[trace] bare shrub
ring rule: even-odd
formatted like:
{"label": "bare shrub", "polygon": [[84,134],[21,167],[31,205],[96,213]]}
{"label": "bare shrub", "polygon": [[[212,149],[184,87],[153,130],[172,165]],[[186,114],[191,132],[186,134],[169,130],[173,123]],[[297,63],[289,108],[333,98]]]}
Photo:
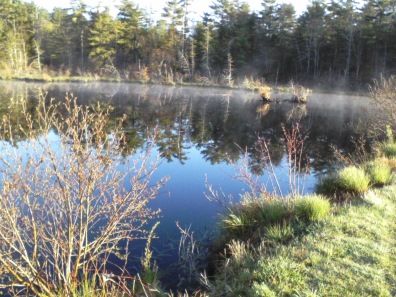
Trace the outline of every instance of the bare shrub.
{"label": "bare shrub", "polygon": [[387,115],[393,126],[395,125],[396,121],[396,76],[393,75],[388,78],[385,78],[382,76],[378,79],[373,80],[373,83],[369,87],[370,94],[379,108]]}
{"label": "bare shrub", "polygon": [[[110,109],[104,109],[98,104],[92,108],[78,106],[75,98],[67,95],[65,103],[55,104],[51,101],[48,105],[42,97],[33,116],[23,107],[24,120],[15,125],[10,114],[3,119],[0,129],[0,170],[2,186],[0,196],[0,288],[11,290],[15,294],[29,294],[51,296],[70,296],[91,280],[104,279],[109,268],[110,259],[119,258],[125,266],[111,272],[120,276],[127,273],[125,269],[128,258],[128,248],[120,248],[130,246],[131,241],[148,236],[144,228],[146,223],[157,216],[158,212],[149,208],[148,204],[157,194],[164,181],[152,183],[151,178],[158,164],[158,159],[152,158],[150,146],[140,157],[121,158],[119,142],[121,122],[117,127],[110,129],[109,116]],[[128,168],[127,172],[118,170],[121,163]]]}

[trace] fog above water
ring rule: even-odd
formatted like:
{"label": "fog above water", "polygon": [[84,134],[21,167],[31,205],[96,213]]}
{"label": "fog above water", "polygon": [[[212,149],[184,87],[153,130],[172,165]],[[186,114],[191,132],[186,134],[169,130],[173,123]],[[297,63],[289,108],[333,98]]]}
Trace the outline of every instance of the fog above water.
{"label": "fog above water", "polygon": [[[126,118],[124,127],[127,143],[126,155],[136,151],[144,151],[148,135],[158,128],[157,151],[165,159],[154,176],[158,179],[165,175],[170,177],[170,181],[157,199],[153,202],[152,207],[162,209],[158,232],[159,238],[154,243],[158,264],[164,269],[177,262],[177,250],[180,233],[176,226],[177,221],[183,227],[191,227],[196,234],[209,234],[215,231],[221,207],[207,200],[204,193],[208,191],[205,184],[205,179],[217,189],[222,189],[226,195],[231,194],[238,200],[240,195],[249,190],[247,186],[233,178],[237,172],[230,162],[240,162],[245,152],[249,157],[251,169],[270,192],[277,190],[287,195],[289,188],[288,168],[282,128],[282,124],[288,129],[300,119],[301,130],[308,137],[304,144],[308,159],[310,174],[302,178],[302,187],[306,193],[313,192],[317,177],[332,168],[337,160],[330,148],[333,145],[345,152],[353,151],[354,147],[351,139],[358,139],[361,135],[367,136],[369,126],[378,116],[368,98],[355,96],[336,94],[314,93],[306,105],[298,105],[285,101],[292,96],[288,94],[274,94],[273,97],[280,99],[280,103],[264,104],[257,93],[252,91],[190,87],[172,87],[140,84],[96,83],[83,84],[79,83],[41,84],[17,82],[0,82],[0,112],[2,117],[7,111],[9,104],[27,100],[29,109],[33,110],[39,93],[47,93],[46,99],[55,98],[55,102],[63,100],[67,92],[75,94],[78,104],[108,104],[115,107],[111,115],[114,122],[125,114]],[[271,158],[282,189],[274,189],[267,172],[259,163],[256,155],[258,136],[262,137],[269,146]],[[165,273],[164,280],[172,285],[173,273],[168,277]],[[142,253],[138,249],[137,257]]]}

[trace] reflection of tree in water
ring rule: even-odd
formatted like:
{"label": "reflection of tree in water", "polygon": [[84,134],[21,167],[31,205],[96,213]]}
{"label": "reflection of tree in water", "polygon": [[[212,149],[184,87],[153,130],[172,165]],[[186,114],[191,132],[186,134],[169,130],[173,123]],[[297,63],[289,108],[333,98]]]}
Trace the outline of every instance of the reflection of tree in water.
{"label": "reflection of tree in water", "polygon": [[[330,154],[329,146],[333,144],[346,149],[350,146],[350,137],[353,131],[349,131],[345,128],[348,123],[357,121],[362,113],[360,109],[347,105],[342,109],[328,110],[328,106],[321,104],[310,104],[298,106],[288,103],[263,105],[261,101],[250,93],[234,90],[172,87],[153,86],[130,84],[120,84],[116,86],[104,84],[94,84],[85,86],[75,84],[71,85],[55,85],[49,89],[48,98],[54,97],[62,101],[66,92],[72,89],[80,104],[88,105],[98,101],[115,106],[112,113],[114,124],[125,114],[124,130],[126,145],[130,152],[144,148],[147,134],[158,127],[158,149],[168,161],[178,160],[183,163],[188,160],[187,152],[193,145],[200,151],[204,159],[213,164],[239,160],[246,150],[251,158],[251,167],[258,175],[264,170],[256,154],[257,135],[265,136],[270,146],[271,158],[274,165],[279,165],[285,155],[281,123],[288,125],[300,119],[303,127],[309,130],[309,137],[306,146],[312,160],[314,170],[322,170],[327,163]],[[22,84],[23,87],[1,85],[2,98],[31,98],[27,107],[34,111],[34,93],[35,85]],[[7,104],[3,100],[0,110],[1,116],[5,114]],[[19,119],[15,111],[15,120]]]}
{"label": "reflection of tree in water", "polygon": [[[36,112],[37,98],[43,95],[40,89],[36,88],[31,88],[22,84],[22,86],[15,88],[8,85],[1,85],[0,90],[0,120],[4,119],[4,117],[9,117],[11,125],[11,127],[22,127],[26,132],[28,123],[23,115],[24,108],[33,118],[36,116]],[[21,141],[25,140],[28,136],[22,133],[21,133],[20,129],[15,129],[12,133],[15,141]]]}
{"label": "reflection of tree in water", "polygon": [[161,110],[160,117],[158,118],[159,122],[160,132],[157,143],[160,154],[169,161],[175,159],[179,160],[183,164],[188,158],[186,152],[191,146],[189,145],[190,141],[190,127],[192,103],[186,100],[184,101],[180,101],[174,106],[172,106],[168,111],[165,104],[163,106],[165,110]]}

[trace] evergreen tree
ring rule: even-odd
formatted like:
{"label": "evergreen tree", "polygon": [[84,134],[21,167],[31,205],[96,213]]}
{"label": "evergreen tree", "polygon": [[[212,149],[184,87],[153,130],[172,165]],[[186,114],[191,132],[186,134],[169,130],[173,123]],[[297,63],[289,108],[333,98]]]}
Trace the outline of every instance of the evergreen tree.
{"label": "evergreen tree", "polygon": [[361,35],[359,25],[360,21],[356,7],[356,1],[350,0],[346,0],[342,1],[332,1],[328,7],[329,13],[326,18],[326,24],[328,28],[330,40],[327,53],[327,67],[330,80],[344,80],[344,82],[349,81],[352,71],[355,70],[355,78],[358,79],[360,66],[361,54],[359,39]]}
{"label": "evergreen tree", "polygon": [[297,35],[297,51],[300,71],[307,77],[312,76],[313,80],[318,80],[321,73],[321,50],[326,41],[326,37],[325,33],[326,29],[325,22],[326,6],[323,0],[314,0],[308,7],[306,12],[301,15],[298,20]]}
{"label": "evergreen tree", "polygon": [[109,9],[106,7],[103,11],[99,11],[99,7],[96,12],[92,12],[91,15],[92,20],[91,25],[90,34],[88,40],[89,40],[90,52],[89,56],[94,64],[94,69],[99,70],[107,64],[113,66],[114,66],[115,57],[116,53],[116,46],[118,29],[115,22],[110,14]]}
{"label": "evergreen tree", "polygon": [[33,36],[33,17],[37,8],[33,3],[26,3],[19,0],[12,1],[6,0],[0,0],[0,7],[0,56],[6,67],[11,73],[10,74],[20,75],[27,72],[34,51]]}
{"label": "evergreen tree", "polygon": [[122,4],[119,8],[118,18],[119,22],[119,36],[116,42],[119,44],[119,48],[121,60],[119,64],[122,68],[127,69],[130,64],[137,64],[140,57],[139,50],[141,46],[140,40],[141,36],[141,26],[143,18],[143,12],[136,4],[129,0],[123,0]]}

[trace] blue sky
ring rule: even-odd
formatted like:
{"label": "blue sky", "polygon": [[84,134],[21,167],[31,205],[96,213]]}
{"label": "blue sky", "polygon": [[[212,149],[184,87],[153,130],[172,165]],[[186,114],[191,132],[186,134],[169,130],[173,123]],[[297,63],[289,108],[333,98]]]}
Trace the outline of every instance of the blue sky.
{"label": "blue sky", "polygon": [[[193,13],[193,17],[200,18],[204,12],[208,12],[210,10],[209,6],[212,4],[213,0],[191,0],[191,10]],[[133,1],[141,7],[151,9],[159,16],[162,12],[164,6],[167,1],[163,0],[137,0]],[[70,0],[33,0],[32,2],[36,3],[38,6],[43,7],[51,11],[55,6],[64,8],[70,6]],[[308,0],[300,0],[296,1],[284,0],[278,0],[278,3],[290,3],[294,2],[293,4],[298,14],[302,12],[310,1]],[[84,0],[84,3],[91,6],[95,6],[99,4],[103,6],[109,6],[110,8],[120,3],[120,0],[106,1],[88,0]],[[258,0],[244,0],[255,10],[260,10],[262,1]]]}

